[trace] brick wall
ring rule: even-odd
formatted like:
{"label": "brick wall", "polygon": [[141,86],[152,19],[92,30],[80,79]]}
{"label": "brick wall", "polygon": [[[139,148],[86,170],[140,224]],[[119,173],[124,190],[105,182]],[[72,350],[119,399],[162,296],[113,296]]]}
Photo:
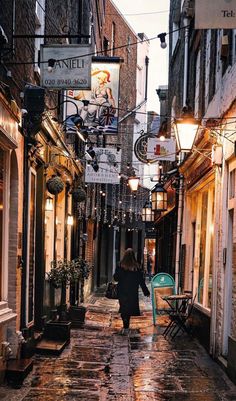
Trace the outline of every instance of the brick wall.
{"label": "brick wall", "polygon": [[[125,61],[121,64],[120,75],[119,111],[119,118],[121,118],[127,114],[128,110],[132,110],[136,104],[136,79],[137,57],[137,45],[127,45],[129,44],[136,43],[139,39],[134,32],[122,17],[112,2],[108,0],[106,3],[106,8],[105,13],[106,17],[103,32],[104,37],[108,40],[111,47],[112,39],[112,26],[115,26],[115,38],[114,47],[125,46],[114,50],[114,56],[122,58]],[[134,115],[123,121],[119,128],[118,142],[122,144],[122,162],[131,161],[132,157],[133,141],[133,133]],[[109,50],[107,56],[111,55]]]}

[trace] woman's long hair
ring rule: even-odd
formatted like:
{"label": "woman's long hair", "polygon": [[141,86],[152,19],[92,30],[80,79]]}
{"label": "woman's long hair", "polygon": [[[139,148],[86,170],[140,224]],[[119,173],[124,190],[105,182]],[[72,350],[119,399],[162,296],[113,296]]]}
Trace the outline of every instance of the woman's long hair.
{"label": "woman's long hair", "polygon": [[121,258],[120,264],[121,268],[125,269],[123,270],[135,271],[139,269],[140,267],[135,257],[135,256],[134,252],[132,248],[128,248],[125,252],[122,259]]}

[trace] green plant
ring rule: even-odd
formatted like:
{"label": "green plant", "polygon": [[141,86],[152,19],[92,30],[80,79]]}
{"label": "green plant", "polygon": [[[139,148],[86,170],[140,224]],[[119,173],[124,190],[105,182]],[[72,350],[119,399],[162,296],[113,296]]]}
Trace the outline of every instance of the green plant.
{"label": "green plant", "polygon": [[81,273],[80,269],[76,268],[74,261],[70,261],[63,259],[65,260],[53,260],[51,263],[51,269],[47,274],[49,282],[51,282],[54,287],[58,288],[62,285],[67,286],[72,283],[78,281],[81,277]]}
{"label": "green plant", "polygon": [[78,257],[70,261],[65,259],[63,260],[53,260],[51,263],[51,270],[47,273],[48,281],[56,288],[61,288],[61,294],[60,305],[62,311],[63,306],[65,306],[66,298],[66,287],[71,284],[80,284],[83,288],[84,280],[88,278],[91,268],[87,261],[80,257]]}
{"label": "green plant", "polygon": [[73,267],[76,271],[78,269],[80,272],[80,279],[87,279],[89,276],[90,270],[91,272],[91,267],[88,262],[80,257],[79,257],[72,260]]}

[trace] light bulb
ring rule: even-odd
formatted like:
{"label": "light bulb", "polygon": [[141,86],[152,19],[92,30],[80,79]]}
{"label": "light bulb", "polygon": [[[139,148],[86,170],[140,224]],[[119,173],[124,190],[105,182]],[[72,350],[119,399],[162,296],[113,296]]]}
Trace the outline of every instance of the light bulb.
{"label": "light bulb", "polygon": [[161,42],[160,46],[161,46],[162,49],[165,49],[167,47],[167,43],[165,42]]}

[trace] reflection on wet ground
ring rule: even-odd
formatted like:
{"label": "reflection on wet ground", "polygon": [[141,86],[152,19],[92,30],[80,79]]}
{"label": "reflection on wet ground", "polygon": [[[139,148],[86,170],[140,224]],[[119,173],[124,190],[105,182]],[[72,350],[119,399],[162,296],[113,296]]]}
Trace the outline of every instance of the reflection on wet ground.
{"label": "reflection on wet ground", "polygon": [[35,355],[33,370],[25,380],[22,388],[17,390],[4,386],[0,387],[0,401],[106,401],[236,401],[236,387],[229,380],[221,369],[207,354],[197,341],[187,336],[177,337],[171,341],[164,338],[161,333],[168,321],[168,317],[159,317],[157,327],[153,327],[150,301],[140,300],[142,316],[131,319],[131,328],[128,336],[123,336],[119,334],[121,327],[117,301],[109,300],[94,295],[87,307],[86,322],[84,329],[73,329],[71,335],[71,342],[59,357]]}

